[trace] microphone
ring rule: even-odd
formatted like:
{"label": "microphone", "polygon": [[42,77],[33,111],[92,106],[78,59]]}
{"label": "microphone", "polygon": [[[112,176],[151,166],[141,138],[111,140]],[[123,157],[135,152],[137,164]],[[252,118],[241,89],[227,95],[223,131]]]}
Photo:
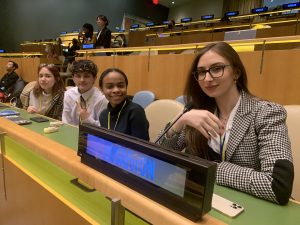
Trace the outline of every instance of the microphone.
{"label": "microphone", "polygon": [[169,125],[155,141],[154,143],[157,144],[158,142],[170,129],[177,121],[183,114],[189,111],[193,108],[193,104],[194,103],[190,102],[186,104],[182,113]]}

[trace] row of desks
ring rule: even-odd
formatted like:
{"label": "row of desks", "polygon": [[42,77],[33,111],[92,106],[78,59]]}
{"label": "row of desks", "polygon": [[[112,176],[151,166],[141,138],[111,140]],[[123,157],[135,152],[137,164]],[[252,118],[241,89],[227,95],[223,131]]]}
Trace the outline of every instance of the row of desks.
{"label": "row of desks", "polygon": [[[80,163],[80,158],[76,155],[77,148],[78,128],[71,126],[65,125],[60,128],[59,132],[48,134],[43,134],[43,128],[48,127],[50,123],[34,123],[21,127],[0,117],[0,132],[6,132],[5,139],[5,145],[6,153],[2,162],[4,170],[0,177],[0,224],[12,225],[22,224],[110,224],[110,203],[106,196],[113,198],[120,198],[123,205],[127,209],[125,217],[125,224],[135,225],[152,224],[163,225],[206,224],[296,224],[300,219],[300,205],[291,201],[285,206],[280,206],[235,190],[216,185],[214,192],[219,195],[245,206],[245,212],[233,219],[212,210],[197,223],[193,223],[174,212],[160,205],[104,175]],[[84,192],[69,181],[77,177],[96,188],[96,192]],[[32,210],[25,210],[21,206],[27,207],[29,200],[35,202],[31,204]],[[24,111],[20,110],[22,118],[29,119],[30,115]],[[28,180],[35,183],[34,189]],[[23,221],[19,223],[15,221]]]}

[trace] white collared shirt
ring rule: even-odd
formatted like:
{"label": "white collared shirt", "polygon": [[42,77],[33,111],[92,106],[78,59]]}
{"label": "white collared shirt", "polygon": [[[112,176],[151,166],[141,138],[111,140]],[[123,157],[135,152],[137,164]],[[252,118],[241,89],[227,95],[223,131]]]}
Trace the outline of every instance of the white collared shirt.
{"label": "white collared shirt", "polygon": [[[223,143],[223,149],[226,151],[227,144],[230,134],[230,132],[232,128],[234,116],[235,116],[241,100],[241,96],[240,96],[236,104],[232,110],[229,117],[226,125],[225,130],[221,137],[220,138],[220,135],[215,136],[217,137],[211,136],[211,139],[208,140],[208,144],[211,149],[215,152],[219,154],[220,154],[220,139]],[[225,138],[224,143],[223,141],[225,135]]]}
{"label": "white collared shirt", "polygon": [[103,110],[107,108],[107,104],[108,102],[104,95],[95,87],[92,88],[88,91],[84,93],[80,94],[77,87],[73,87],[66,91],[64,95],[64,105],[62,117],[62,122],[78,126],[80,121],[79,119],[79,113],[77,107],[77,102],[80,102],[80,96],[82,95],[86,102],[87,109],[90,114],[90,116],[85,120],[81,121],[83,123],[91,124],[100,126],[99,118],[100,114]]}

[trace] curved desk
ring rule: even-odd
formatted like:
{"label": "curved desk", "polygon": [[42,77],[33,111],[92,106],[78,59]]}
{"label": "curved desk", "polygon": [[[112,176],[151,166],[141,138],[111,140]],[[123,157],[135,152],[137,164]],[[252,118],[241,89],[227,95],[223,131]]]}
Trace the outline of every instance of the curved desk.
{"label": "curved desk", "polygon": [[[127,209],[125,217],[125,224],[140,225],[149,223],[159,225],[226,224],[294,224],[300,220],[300,207],[297,203],[291,202],[286,206],[279,206],[274,204],[234,190],[216,185],[215,192],[220,195],[244,206],[245,211],[235,219],[229,218],[213,210],[196,224],[185,218],[98,172],[81,163],[76,153],[77,145],[78,129],[72,126],[64,125],[58,132],[50,134],[43,134],[43,128],[49,126],[49,122],[45,123],[35,123],[22,127],[0,117],[0,132],[6,132],[5,141],[4,168],[4,172],[0,176],[0,224],[12,225],[21,224],[110,224],[110,202],[104,197],[119,198],[123,206]],[[97,190],[93,192],[84,192],[69,182],[75,177],[79,178]],[[30,117],[26,112],[20,110],[22,117],[26,119]],[[5,201],[5,193],[7,198]]]}

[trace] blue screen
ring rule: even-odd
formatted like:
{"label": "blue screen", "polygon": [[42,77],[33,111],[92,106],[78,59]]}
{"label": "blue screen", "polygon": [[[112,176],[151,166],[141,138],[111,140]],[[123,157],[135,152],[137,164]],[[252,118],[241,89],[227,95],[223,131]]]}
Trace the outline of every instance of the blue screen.
{"label": "blue screen", "polygon": [[5,50],[4,49],[0,49],[0,53],[5,53]]}
{"label": "blue screen", "polygon": [[84,49],[93,49],[94,48],[94,44],[83,44],[82,47]]}
{"label": "blue screen", "polygon": [[213,19],[214,17],[214,15],[212,14],[210,15],[205,15],[201,16],[201,19],[204,20]]}
{"label": "blue screen", "polygon": [[227,16],[237,16],[239,13],[239,11],[229,11],[231,12],[227,12],[226,15]]}
{"label": "blue screen", "polygon": [[263,7],[259,8],[254,8],[250,11],[253,13],[257,13],[266,12],[268,9],[268,7]]}
{"label": "blue screen", "polygon": [[155,158],[134,150],[109,141],[99,137],[93,135],[87,134],[87,148],[86,152],[91,155],[98,159],[102,160],[112,165],[122,169],[147,181],[152,183],[173,193],[179,196],[183,197],[184,195],[185,184],[187,172],[183,169],[172,164],[170,164]]}
{"label": "blue screen", "polygon": [[149,27],[154,26],[154,22],[150,22],[146,23],[146,26]]}
{"label": "blue screen", "polygon": [[191,22],[192,20],[192,18],[188,17],[190,18],[183,18],[182,17],[181,22]]}
{"label": "blue screen", "polygon": [[294,2],[296,3],[292,3],[284,4],[282,5],[283,9],[287,9],[292,8],[300,7],[300,2]]}
{"label": "blue screen", "polygon": [[133,24],[132,26],[131,24],[131,29],[139,28],[139,24]]}

